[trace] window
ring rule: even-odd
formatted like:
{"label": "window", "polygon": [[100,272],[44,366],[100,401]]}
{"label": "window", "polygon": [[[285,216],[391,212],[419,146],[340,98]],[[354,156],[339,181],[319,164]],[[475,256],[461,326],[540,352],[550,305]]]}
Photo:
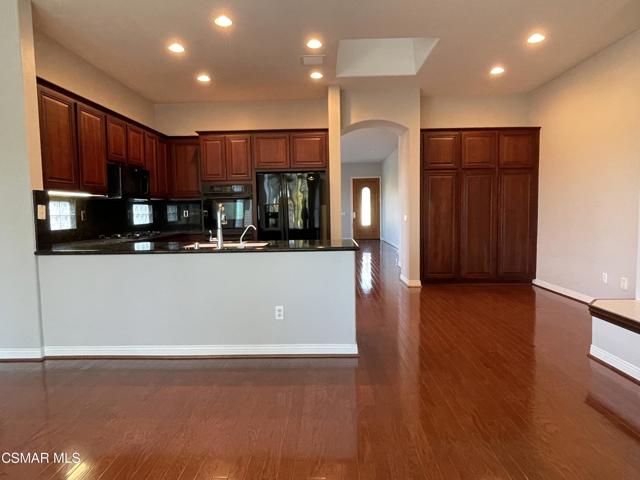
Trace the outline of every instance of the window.
{"label": "window", "polygon": [[371,226],[371,191],[369,187],[364,187],[361,191],[361,216],[360,218],[361,226],[366,227]]}
{"label": "window", "polygon": [[49,200],[49,214],[50,230],[52,231],[77,229],[76,216],[76,209],[75,202],[71,200]]}
{"label": "window", "polygon": [[153,223],[153,209],[152,205],[148,204],[132,204],[133,218],[133,225],[142,225],[149,224]]}

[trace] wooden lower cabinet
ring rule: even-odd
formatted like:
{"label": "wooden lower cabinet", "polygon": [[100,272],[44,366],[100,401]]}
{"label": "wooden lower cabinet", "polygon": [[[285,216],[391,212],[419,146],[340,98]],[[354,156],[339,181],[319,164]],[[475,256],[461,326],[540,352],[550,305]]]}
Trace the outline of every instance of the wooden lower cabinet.
{"label": "wooden lower cabinet", "polygon": [[[536,261],[538,150],[539,128],[493,128],[438,131],[423,131],[421,213],[422,222],[421,263],[423,281],[500,282],[530,282],[535,276]],[[462,148],[458,150],[456,146],[457,137],[462,139]]]}
{"label": "wooden lower cabinet", "polygon": [[170,187],[170,195],[177,198],[184,198],[197,197],[201,196],[200,187],[199,162],[199,143],[198,139],[189,139],[187,140],[179,139],[169,141],[170,149],[170,177],[169,181]]}
{"label": "wooden lower cabinet", "polygon": [[461,190],[460,237],[460,277],[464,279],[489,279],[495,276],[496,268],[495,264],[496,226],[496,201],[497,195],[495,170],[472,170],[462,172]]}
{"label": "wooden lower cabinet", "polygon": [[513,279],[518,280],[532,278],[535,271],[536,215],[537,211],[537,195],[536,174],[529,169],[522,170],[505,170],[500,172],[499,180],[498,261],[498,277],[505,280]]}
{"label": "wooden lower cabinet", "polygon": [[458,271],[458,172],[439,171],[424,173],[423,182],[422,225],[423,229],[422,268],[423,276],[428,279],[453,279],[457,277]]}
{"label": "wooden lower cabinet", "polygon": [[107,190],[107,151],[105,131],[106,125],[106,115],[100,111],[80,103],[77,103],[76,117],[77,124],[78,155],[80,178],[80,190],[86,192],[97,194],[105,194]]}

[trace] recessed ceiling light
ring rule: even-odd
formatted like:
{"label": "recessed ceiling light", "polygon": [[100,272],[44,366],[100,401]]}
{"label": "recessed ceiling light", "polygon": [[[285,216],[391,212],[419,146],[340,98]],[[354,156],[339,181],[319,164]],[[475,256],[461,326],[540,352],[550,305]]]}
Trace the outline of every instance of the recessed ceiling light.
{"label": "recessed ceiling light", "polygon": [[184,46],[179,43],[176,42],[171,44],[167,47],[171,52],[176,53],[183,53],[185,50]]}
{"label": "recessed ceiling light", "polygon": [[221,15],[214,19],[214,23],[219,26],[225,28],[231,26],[233,22],[230,18],[225,15]]}
{"label": "recessed ceiling light", "polygon": [[315,38],[311,38],[306,44],[307,47],[312,49],[316,49],[321,48],[323,44],[322,43],[321,41]]}
{"label": "recessed ceiling light", "polygon": [[490,73],[492,75],[500,75],[504,73],[505,72],[505,68],[501,66],[495,66],[491,68]]}
{"label": "recessed ceiling light", "polygon": [[532,35],[528,37],[527,42],[530,44],[536,44],[541,42],[545,40],[546,38],[544,34],[536,32],[532,34]]}
{"label": "recessed ceiling light", "polygon": [[321,79],[323,78],[323,74],[319,71],[313,71],[310,73],[310,77],[313,79]]}
{"label": "recessed ceiling light", "polygon": [[207,83],[211,81],[210,76],[206,74],[200,74],[196,77],[198,81],[203,83]]}

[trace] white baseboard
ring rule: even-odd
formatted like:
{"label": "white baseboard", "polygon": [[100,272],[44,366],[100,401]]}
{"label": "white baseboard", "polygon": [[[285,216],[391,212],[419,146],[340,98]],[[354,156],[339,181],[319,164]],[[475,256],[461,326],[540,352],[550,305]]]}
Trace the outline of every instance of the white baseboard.
{"label": "white baseboard", "polygon": [[43,358],[43,353],[41,349],[37,348],[36,349],[30,348],[13,348],[9,349],[0,349],[0,360],[39,360]]}
{"label": "white baseboard", "polygon": [[381,242],[382,241],[393,247],[398,250],[399,250],[399,246],[398,245],[383,238],[381,238]]}
{"label": "white baseboard", "polygon": [[589,296],[573,290],[569,289],[553,284],[544,281],[539,279],[534,279],[531,283],[540,287],[560,294],[569,297],[587,304],[589,304],[594,301],[594,297]]}
{"label": "white baseboard", "polygon": [[44,353],[47,358],[61,357],[103,356],[107,357],[126,356],[210,356],[258,356],[287,355],[291,356],[320,355],[352,356],[358,354],[357,344],[271,344],[259,345],[254,345],[138,345],[116,346],[53,346],[45,347]]}
{"label": "white baseboard", "polygon": [[421,287],[421,281],[419,280],[412,280],[401,274],[400,277],[401,281],[406,285],[411,288],[417,288]]}
{"label": "white baseboard", "polygon": [[590,354],[594,357],[616,369],[630,376],[635,379],[640,381],[640,367],[633,364],[594,345],[590,345]]}

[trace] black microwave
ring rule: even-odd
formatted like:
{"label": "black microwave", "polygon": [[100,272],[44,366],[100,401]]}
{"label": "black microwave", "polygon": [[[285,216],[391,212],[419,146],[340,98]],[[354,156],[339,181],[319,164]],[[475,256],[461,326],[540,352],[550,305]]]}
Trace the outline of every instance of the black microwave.
{"label": "black microwave", "polygon": [[149,172],[142,168],[116,164],[108,164],[107,168],[108,180],[108,196],[111,198],[148,198],[150,194],[149,187]]}

